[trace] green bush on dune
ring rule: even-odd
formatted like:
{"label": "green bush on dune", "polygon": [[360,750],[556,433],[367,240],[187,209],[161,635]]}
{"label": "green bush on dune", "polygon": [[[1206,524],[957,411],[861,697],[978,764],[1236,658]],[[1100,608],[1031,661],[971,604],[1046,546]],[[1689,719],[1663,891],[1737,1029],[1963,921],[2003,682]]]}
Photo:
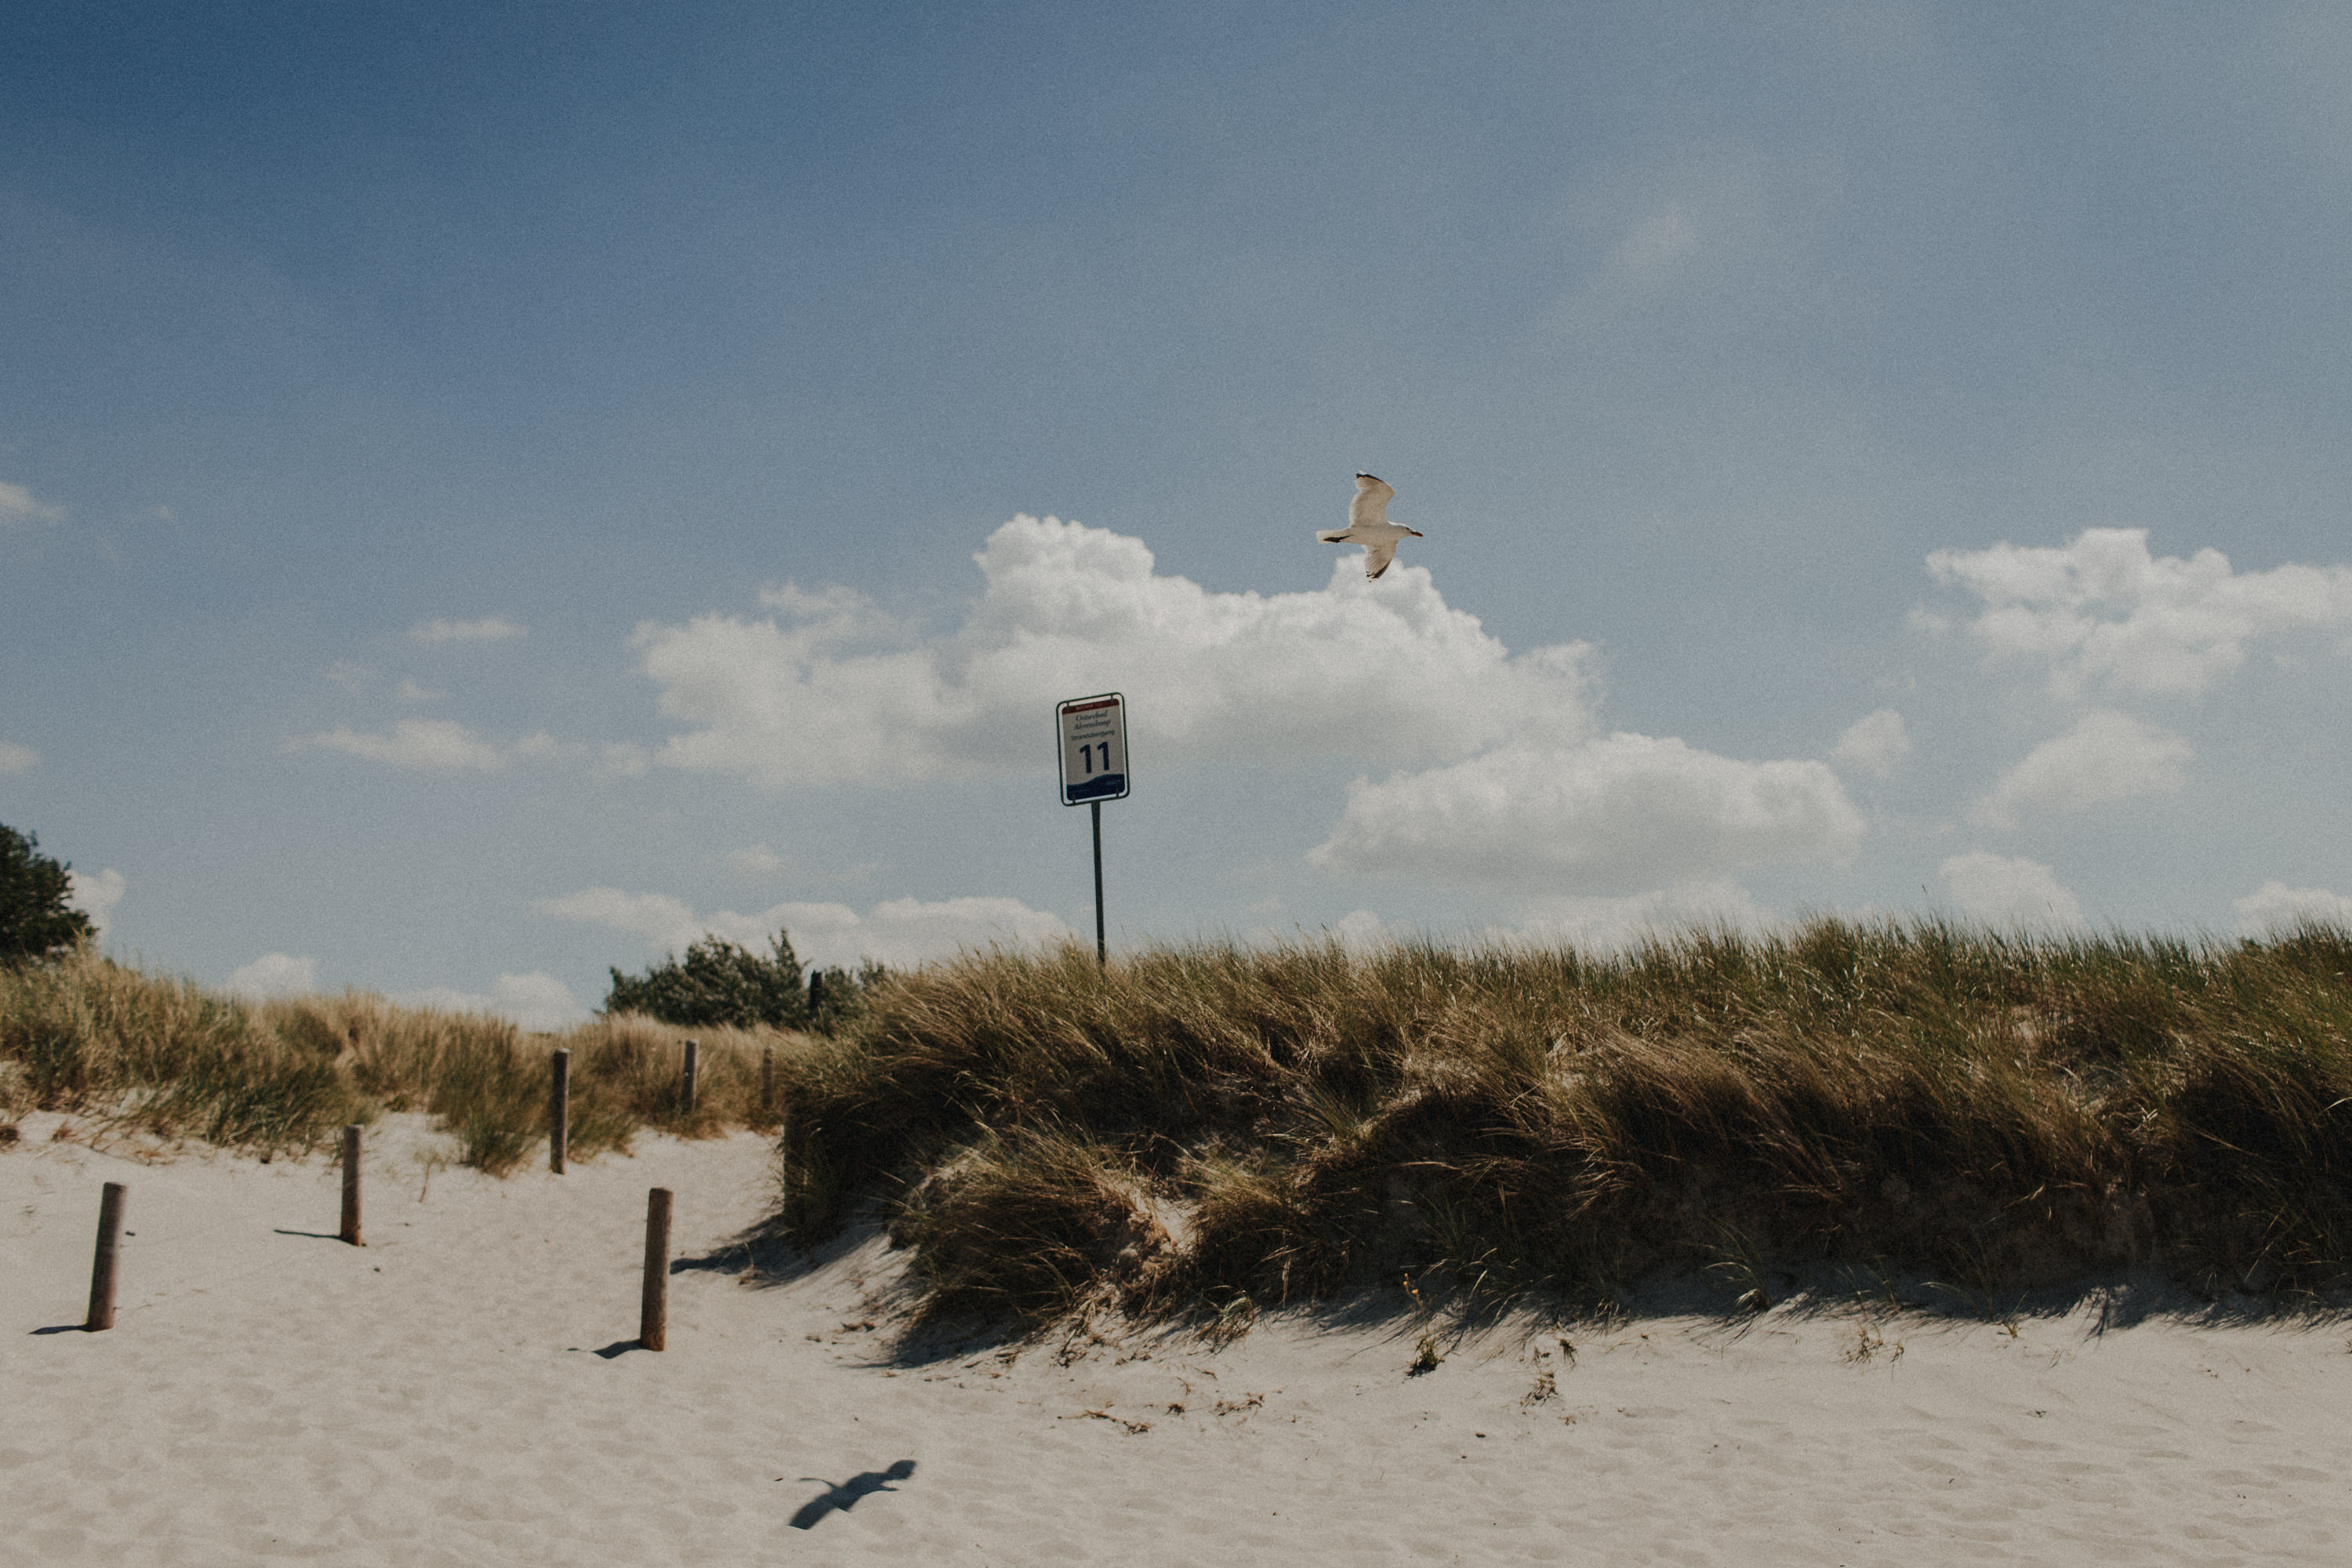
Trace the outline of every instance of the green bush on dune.
{"label": "green bush on dune", "polygon": [[1097,970],[1092,951],[977,955],[889,980],[842,1037],[796,1062],[778,1235],[814,1243],[877,1195],[938,1312],[1010,1314],[1037,1321],[1095,1301],[1149,1310],[1302,1300],[1409,1274],[1475,1291],[1602,1295],[1661,1265],[1808,1258],[1873,1260],[1984,1293],[2122,1264],[2154,1263],[2210,1288],[2336,1288],[2352,1259],[2352,934],[2317,928],[2263,943],[2003,937],[1935,923],[1863,925],[1825,919],[1780,937],[1693,933],[1610,960],[1564,951],[1403,945],[1364,956],[1330,943],[1261,950],[1211,945],[1140,952]]}
{"label": "green bush on dune", "polygon": [[682,957],[672,957],[639,976],[627,976],[612,967],[605,1014],[635,1013],[670,1024],[689,1026],[725,1025],[742,1028],[801,1026],[808,1020],[808,1003],[803,988],[803,969],[785,931],[778,931],[766,958],[715,935],[689,944]]}
{"label": "green bush on dune", "polygon": [[0,963],[42,958],[72,947],[94,934],[92,923],[83,912],[70,908],[66,901],[70,889],[69,866],[37,853],[37,837],[0,825]]}

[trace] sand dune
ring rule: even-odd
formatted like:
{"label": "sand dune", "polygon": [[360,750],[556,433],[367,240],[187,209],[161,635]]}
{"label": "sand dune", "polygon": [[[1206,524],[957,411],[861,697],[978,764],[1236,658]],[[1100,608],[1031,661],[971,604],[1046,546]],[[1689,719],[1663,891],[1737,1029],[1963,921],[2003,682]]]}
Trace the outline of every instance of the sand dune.
{"label": "sand dune", "polygon": [[[2352,1348],[2344,1324],[2219,1328],[2158,1320],[2101,1333],[2090,1310],[2001,1325],[1909,1314],[1642,1319],[1605,1332],[1493,1332],[1415,1377],[1411,1331],[1270,1321],[1223,1351],[1164,1333],[893,1362],[878,1305],[893,1258],[869,1245],[787,1284],[752,1284],[734,1267],[685,1267],[673,1279],[669,1350],[633,1350],[645,1191],[675,1188],[680,1255],[709,1257],[763,1207],[771,1176],[760,1140],[641,1141],[637,1157],[497,1182],[430,1163],[436,1141],[411,1117],[373,1131],[365,1249],[338,1243],[333,1164],[185,1153],[163,1163],[48,1140],[58,1118],[36,1116],[0,1162],[0,1559],[10,1563],[515,1564],[1404,1563],[2340,1563],[2352,1559]],[[79,1333],[100,1183],[131,1184],[118,1328]]]}

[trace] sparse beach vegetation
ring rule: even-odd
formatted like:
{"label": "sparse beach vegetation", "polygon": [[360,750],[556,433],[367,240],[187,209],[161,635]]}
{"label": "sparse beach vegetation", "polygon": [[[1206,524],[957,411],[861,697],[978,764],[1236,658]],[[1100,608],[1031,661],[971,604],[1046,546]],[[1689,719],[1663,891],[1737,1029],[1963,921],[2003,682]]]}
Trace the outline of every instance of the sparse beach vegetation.
{"label": "sparse beach vegetation", "polygon": [[[1711,1284],[1727,1312],[1769,1309],[1795,1268],[1845,1264],[1872,1300],[1896,1303],[1896,1278],[1932,1279],[1963,1306],[2114,1267],[2151,1265],[2206,1291],[2334,1292],[2352,1268],[2352,933],[2315,926],[2262,942],[2004,936],[1935,923],[1821,921],[1772,937],[1687,932],[1613,957],[1512,946],[1197,945],[1141,951],[1097,969],[1092,951],[993,952],[875,978],[834,1034],[682,1027],[625,1014],[551,1036],[352,993],[247,1003],[79,952],[0,969],[0,1110],[70,1110],[82,1123],[265,1152],[318,1148],[342,1123],[396,1110],[437,1116],[466,1163],[494,1173],[518,1168],[544,1142],[548,1053],[572,1050],[572,1151],[588,1158],[652,1127],[688,1135],[774,1124],[761,1104],[761,1051],[775,1052],[785,1184],[766,1235],[809,1247],[868,1214],[908,1249],[921,1315],[1043,1323],[1100,1306],[1237,1332],[1263,1310],[1402,1281],[1418,1320],[1437,1301],[1602,1307],[1661,1268]],[[689,1117],[677,1103],[678,1046],[689,1033],[702,1041],[701,1101]]]}
{"label": "sparse beach vegetation", "polygon": [[[575,1159],[625,1148],[641,1128],[694,1136],[772,1122],[760,1105],[761,1049],[789,1059],[807,1048],[804,1036],[774,1030],[677,1026],[627,1013],[596,1019],[559,1034],[530,1035],[500,1018],[397,1005],[376,994],[353,991],[252,1002],[208,991],[189,981],[147,974],[81,949],[47,961],[0,965],[0,1121],[28,1110],[70,1110],[89,1125],[166,1141],[191,1139],[267,1155],[321,1148],[340,1126],[389,1110],[431,1112],[457,1142],[458,1162],[501,1174],[526,1162],[547,1136],[549,1058],[557,1047],[572,1051],[569,1150]],[[698,1105],[688,1114],[678,1098],[679,1047],[688,1036],[700,1041]]]}

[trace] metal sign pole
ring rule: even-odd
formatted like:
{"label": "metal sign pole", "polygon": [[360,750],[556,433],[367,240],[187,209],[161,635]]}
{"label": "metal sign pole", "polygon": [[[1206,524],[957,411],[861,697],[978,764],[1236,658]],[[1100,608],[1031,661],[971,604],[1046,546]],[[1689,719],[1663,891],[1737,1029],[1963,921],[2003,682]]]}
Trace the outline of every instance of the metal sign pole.
{"label": "metal sign pole", "polygon": [[1093,849],[1097,967],[1107,969],[1108,954],[1102,863],[1101,805],[1107,800],[1125,799],[1130,791],[1125,723],[1125,699],[1121,693],[1110,692],[1057,703],[1061,798],[1065,806],[1086,803],[1090,808]]}
{"label": "metal sign pole", "polygon": [[1095,901],[1097,922],[1098,967],[1107,967],[1107,947],[1103,885],[1100,800],[1090,802],[1093,836]]}

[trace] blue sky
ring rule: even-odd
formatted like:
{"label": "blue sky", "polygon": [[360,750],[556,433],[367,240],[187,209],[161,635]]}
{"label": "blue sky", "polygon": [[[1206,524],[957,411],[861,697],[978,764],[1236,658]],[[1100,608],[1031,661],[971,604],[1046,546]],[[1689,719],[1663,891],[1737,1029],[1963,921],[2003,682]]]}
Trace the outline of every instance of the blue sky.
{"label": "blue sky", "polygon": [[[2352,909],[2351,709],[2352,18],[2330,5],[206,5],[26,4],[0,16],[0,814],[72,862],[113,951],[215,983],[368,987],[559,1020],[692,933],[790,928],[804,954],[897,960],[1092,925],[1085,816],[1054,802],[1053,702],[1114,687],[1131,696],[1136,793],[1104,813],[1114,942],[1323,931],[1616,940],[1649,921],[1936,910],[1993,921],[2223,932]],[[1396,486],[1395,517],[1425,531],[1377,584],[1311,535],[1339,524],[1359,468]]]}

